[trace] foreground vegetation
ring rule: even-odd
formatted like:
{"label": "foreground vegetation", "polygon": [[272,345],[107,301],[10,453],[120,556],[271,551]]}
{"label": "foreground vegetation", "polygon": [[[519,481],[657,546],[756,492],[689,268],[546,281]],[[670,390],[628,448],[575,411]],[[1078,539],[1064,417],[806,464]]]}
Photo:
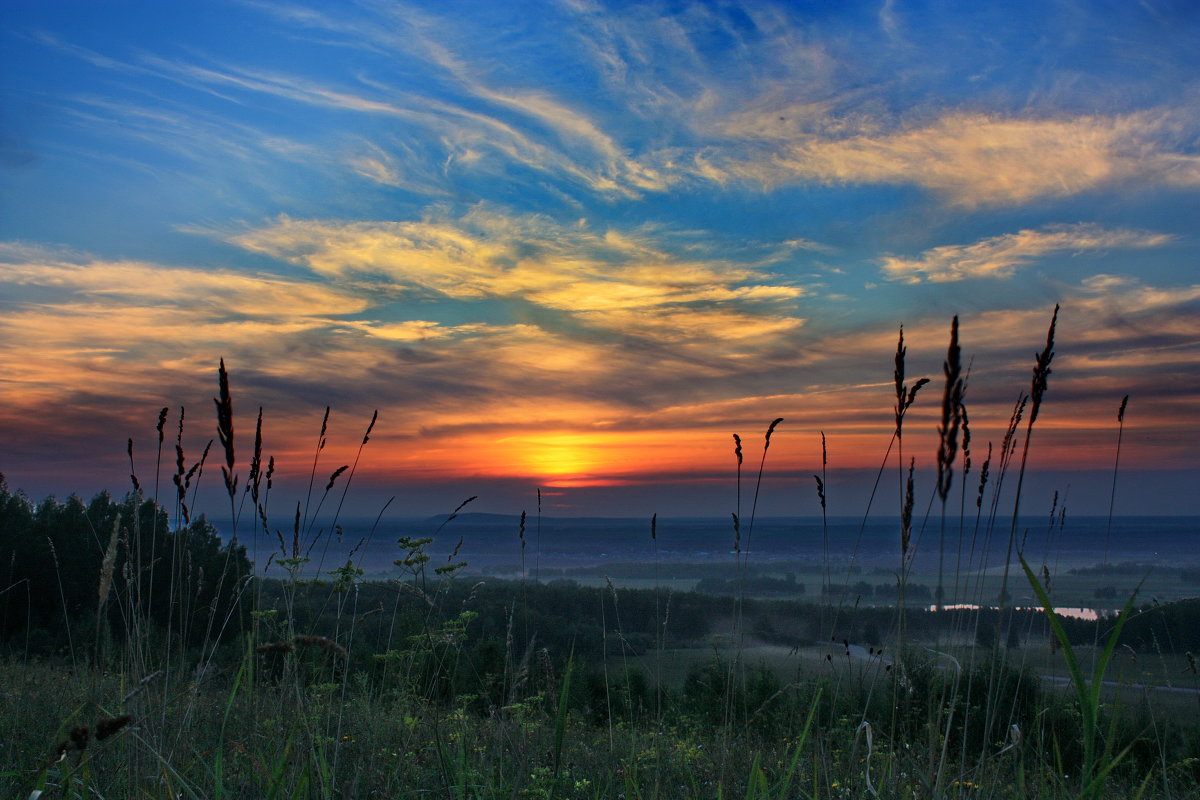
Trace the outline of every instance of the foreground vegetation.
{"label": "foreground vegetation", "polygon": [[[934,600],[969,601],[982,608],[933,610],[910,581],[914,500],[911,473],[900,513],[894,605],[860,608],[823,569],[817,603],[756,598],[788,589],[795,579],[749,574],[740,548],[754,521],[733,516],[733,578],[709,584],[710,594],[525,580],[474,580],[457,553],[434,562],[427,537],[398,539],[395,581],[367,582],[353,559],[314,580],[307,570],[321,530],[333,531],[355,465],[334,469],[310,516],[297,511],[286,535],[268,514],[273,466],[257,437],[244,484],[236,473],[229,380],[222,363],[217,404],[223,480],[235,521],[276,533],[285,579],[258,578],[237,541],[225,542],[190,508],[207,453],[189,468],[178,434],[173,500],[147,499],[135,474],[129,497],[34,503],[0,483],[0,631],[4,653],[0,668],[0,794],[13,797],[612,798],[1175,798],[1200,797],[1200,697],[1193,652],[1200,603],[1138,606],[1132,596],[1121,614],[1094,622],[1061,618],[1054,612],[1050,570],[1024,560],[1016,527],[1025,459],[1053,359],[1053,326],[994,462],[983,462],[976,498],[966,493],[971,453],[955,321],[946,361],[937,492],[944,511],[956,473],[963,504],[975,500],[975,530],[1010,538],[1012,578],[1027,582],[1045,607],[1038,613],[1012,609],[1005,583],[998,597],[982,595],[981,567],[961,566],[937,576]],[[907,413],[925,382],[905,383],[903,337],[896,353],[896,445]],[[1010,469],[1017,489],[1009,532],[994,499]],[[1156,660],[1175,680],[1166,692],[1128,665]],[[312,521],[328,499],[335,510],[320,528]],[[766,429],[760,472],[778,419]],[[160,463],[167,412],[158,421]],[[735,436],[739,488],[743,452]]]}

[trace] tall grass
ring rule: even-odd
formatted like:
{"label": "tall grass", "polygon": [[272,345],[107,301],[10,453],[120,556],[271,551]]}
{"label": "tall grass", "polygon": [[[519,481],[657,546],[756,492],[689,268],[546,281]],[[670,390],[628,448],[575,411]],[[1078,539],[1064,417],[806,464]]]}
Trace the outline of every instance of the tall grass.
{"label": "tall grass", "polygon": [[[267,453],[260,407],[250,459],[241,464],[235,449],[233,380],[221,361],[215,405],[222,487],[229,500],[232,543],[249,503],[255,542],[272,533],[278,546],[249,576],[239,572],[237,549],[226,547],[206,580],[193,567],[196,493],[209,451],[192,463],[185,456],[184,411],[179,413],[170,525],[141,543],[146,520],[120,515],[96,531],[96,616],[84,626],[64,615],[62,657],[43,660],[19,655],[0,666],[0,689],[6,698],[0,793],[25,797],[94,797],[809,798],[1099,798],[1195,796],[1200,728],[1163,725],[1150,729],[1106,704],[1107,680],[1134,609],[1132,596],[1094,649],[1091,675],[1084,675],[1080,637],[1054,610],[1047,563],[1040,579],[1028,560],[1018,518],[1033,429],[1048,396],[1057,306],[1028,391],[1019,394],[998,449],[990,442],[975,485],[968,488],[971,446],[958,318],[954,318],[944,364],[935,480],[925,505],[917,453],[903,449],[905,423],[927,378],[908,383],[903,328],[894,359],[894,428],[875,485],[895,455],[900,488],[895,556],[896,605],[886,610],[887,641],[859,645],[863,613],[848,586],[831,583],[828,448],[824,432],[816,488],[822,516],[819,606],[767,605],[748,592],[754,527],[777,418],[766,429],[748,513],[742,518],[742,438],[734,434],[733,597],[703,601],[733,623],[727,637],[682,632],[696,597],[662,590],[658,514],[649,521],[653,584],[649,590],[626,589],[610,579],[597,588],[542,583],[540,489],[532,577],[527,569],[527,518],[523,511],[515,534],[521,573],[514,583],[469,579],[462,537],[444,561],[430,550],[474,497],[467,499],[424,535],[397,536],[394,580],[365,582],[361,556],[388,508],[343,564],[328,564],[352,481],[380,416],[373,413],[352,460],[318,481],[331,432],[327,407],[314,445],[306,496],[277,515],[270,506],[275,462]],[[752,662],[751,621],[770,620],[799,631],[804,613],[815,617],[816,647],[797,639],[794,653],[809,653],[784,670]],[[1018,619],[1062,655],[1071,692],[1059,695],[1003,645],[1002,627],[1016,632]],[[935,611],[916,608],[910,578],[930,513],[937,513]],[[1013,609],[1007,576],[1014,554],[1044,613],[1045,630]],[[1002,490],[1019,449],[1005,564],[989,564],[990,539],[1003,524]],[[158,416],[154,509],[168,413]],[[64,610],[68,603],[53,537],[47,538]],[[955,470],[961,474],[958,514],[948,511]],[[149,578],[162,558],[169,562],[165,589]],[[142,498],[132,441],[128,447],[135,498]],[[150,610],[160,602],[169,608],[164,628]],[[998,603],[989,573],[1002,572]],[[679,662],[689,653],[702,656],[688,669]],[[964,601],[982,608],[951,610]]]}

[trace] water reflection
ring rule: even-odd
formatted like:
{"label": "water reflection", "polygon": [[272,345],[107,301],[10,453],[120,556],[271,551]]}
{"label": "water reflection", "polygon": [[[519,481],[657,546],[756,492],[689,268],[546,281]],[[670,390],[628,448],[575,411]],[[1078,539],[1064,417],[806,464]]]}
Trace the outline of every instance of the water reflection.
{"label": "water reflection", "polygon": [[[1102,616],[1111,613],[1105,610],[1077,607],[1054,607],[1055,612],[1060,616],[1092,621],[1098,620]],[[985,608],[992,610],[999,610],[999,606],[983,606],[976,604],[960,603],[958,604],[948,604],[941,607],[946,610],[979,610]],[[1042,611],[1041,607],[1016,607],[1015,610],[1022,611]],[[937,611],[939,607],[935,604],[928,606],[928,610]]]}

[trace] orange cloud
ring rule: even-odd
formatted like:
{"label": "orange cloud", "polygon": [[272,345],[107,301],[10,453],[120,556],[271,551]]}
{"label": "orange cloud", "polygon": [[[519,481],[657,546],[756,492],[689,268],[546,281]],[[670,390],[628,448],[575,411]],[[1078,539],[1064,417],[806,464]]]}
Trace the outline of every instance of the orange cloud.
{"label": "orange cloud", "polygon": [[[146,433],[161,405],[199,407],[191,455],[206,442],[215,363],[223,356],[233,371],[239,428],[247,443],[257,405],[266,406],[268,441],[282,474],[304,474],[323,405],[334,405],[337,427],[326,457],[341,464],[351,458],[371,409],[382,410],[366,469],[377,482],[477,475],[527,478],[540,484],[600,485],[675,476],[724,474],[732,466],[731,432],[742,434],[752,460],[767,420],[784,416],[767,463],[782,474],[810,475],[817,463],[821,431],[827,435],[832,467],[877,467],[891,436],[891,372],[896,332],[890,325],[816,333],[781,306],[794,292],[776,287],[759,268],[697,258],[675,262],[650,234],[606,237],[583,229],[575,241],[544,236],[552,253],[521,254],[512,241],[440,223],[431,230],[390,228],[389,236],[415,242],[400,254],[447,247],[462,270],[447,291],[515,292],[528,282],[521,269],[536,271],[543,286],[569,288],[568,275],[588,285],[604,281],[603,263],[615,263],[618,291],[575,309],[559,309],[583,326],[581,330],[532,323],[492,324],[385,318],[377,306],[365,266],[397,263],[430,286],[440,285],[431,268],[405,266],[392,238],[379,253],[365,246],[377,240],[350,234],[322,251],[316,229],[334,236],[345,228],[268,228],[263,236],[307,264],[303,240],[328,274],[300,277],[231,274],[7,247],[0,265],[10,307],[0,320],[0,356],[10,368],[0,390],[0,420],[21,452],[69,446],[64,437],[96,442]],[[1068,465],[1103,457],[1120,395],[1134,394],[1125,459],[1130,464],[1189,464],[1188,407],[1200,394],[1196,381],[1199,287],[1149,287],[1130,277],[1103,275],[1064,289],[1058,356],[1036,444],[1041,462]],[[1040,348],[1050,309],[997,309],[963,317],[964,352],[975,357],[968,397],[977,455],[989,440],[999,443],[1015,395],[1028,387],[1032,353]],[[906,326],[910,379],[939,376],[949,320],[917,318]],[[939,392],[935,379],[911,412],[904,449],[924,464],[933,461]],[[491,219],[482,219],[502,232],[537,219]],[[335,270],[336,256],[353,257],[353,241],[365,245],[359,261]],[[546,309],[569,305],[567,295],[543,300]]]}

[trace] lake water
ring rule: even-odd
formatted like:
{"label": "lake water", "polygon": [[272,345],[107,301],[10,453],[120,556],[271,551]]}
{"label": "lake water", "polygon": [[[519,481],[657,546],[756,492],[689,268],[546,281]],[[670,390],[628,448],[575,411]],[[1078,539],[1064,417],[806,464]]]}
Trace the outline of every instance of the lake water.
{"label": "lake water", "polygon": [[[1055,607],[1054,611],[1060,616],[1090,621],[1098,620],[1102,614],[1107,614],[1111,612],[1092,608],[1070,607]],[[955,603],[942,606],[943,610],[979,610],[985,608],[992,610],[998,610],[998,606],[983,606],[967,603]],[[1016,607],[1016,611],[1042,611],[1042,607]],[[939,608],[936,604],[927,606],[928,611],[935,611]]]}

